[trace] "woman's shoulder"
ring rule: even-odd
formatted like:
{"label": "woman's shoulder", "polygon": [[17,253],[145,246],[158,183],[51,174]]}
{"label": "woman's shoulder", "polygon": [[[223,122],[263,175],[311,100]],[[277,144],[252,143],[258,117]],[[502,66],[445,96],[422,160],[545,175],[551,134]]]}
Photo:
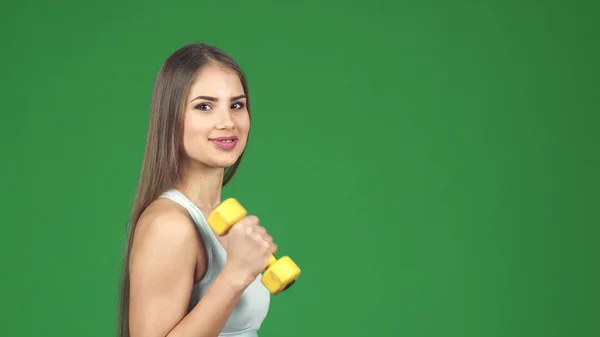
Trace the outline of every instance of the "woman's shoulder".
{"label": "woman's shoulder", "polygon": [[198,238],[193,221],[185,209],[171,200],[159,198],[152,202],[144,211],[140,216],[135,229],[135,239],[139,244],[148,243],[153,245],[157,245],[171,247],[176,246],[185,247],[189,247],[194,250],[198,245]]}
{"label": "woman's shoulder", "polygon": [[160,199],[155,201],[146,208],[140,217],[135,227],[131,249],[130,264],[131,279],[139,286],[139,280],[153,279],[153,287],[159,284],[166,284],[178,281],[182,278],[194,276],[199,268],[198,263],[203,253],[201,249],[202,243],[195,232],[193,223],[186,211],[168,200]]}

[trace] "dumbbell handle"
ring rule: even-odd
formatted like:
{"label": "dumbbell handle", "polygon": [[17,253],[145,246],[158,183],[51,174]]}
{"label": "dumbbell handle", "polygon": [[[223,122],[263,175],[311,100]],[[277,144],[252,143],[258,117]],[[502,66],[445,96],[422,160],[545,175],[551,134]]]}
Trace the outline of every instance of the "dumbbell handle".
{"label": "dumbbell handle", "polygon": [[276,258],[272,255],[270,255],[269,259],[265,268],[265,269],[269,268],[272,264],[276,262]]}

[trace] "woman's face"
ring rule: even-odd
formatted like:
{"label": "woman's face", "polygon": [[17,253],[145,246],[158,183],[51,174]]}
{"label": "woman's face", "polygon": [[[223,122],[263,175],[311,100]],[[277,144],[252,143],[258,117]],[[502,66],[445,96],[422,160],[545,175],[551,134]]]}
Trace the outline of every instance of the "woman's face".
{"label": "woman's face", "polygon": [[198,75],[192,84],[185,102],[183,119],[184,123],[183,136],[183,145],[186,155],[197,165],[219,168],[225,168],[234,164],[241,154],[246,146],[250,125],[249,113],[246,107],[246,99],[241,81],[235,72],[220,65],[212,64],[204,67]]}

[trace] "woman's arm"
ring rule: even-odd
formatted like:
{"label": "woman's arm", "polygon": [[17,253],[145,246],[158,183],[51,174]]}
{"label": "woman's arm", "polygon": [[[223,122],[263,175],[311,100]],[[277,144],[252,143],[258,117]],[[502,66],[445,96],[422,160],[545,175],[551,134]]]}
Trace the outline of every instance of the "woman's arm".
{"label": "woman's arm", "polygon": [[205,250],[193,224],[185,212],[178,208],[167,206],[160,211],[150,211],[141,218],[136,229],[130,263],[130,327],[131,337],[177,337],[181,336],[216,337],[222,329],[247,285],[234,271],[227,267],[218,276],[209,290],[190,313],[186,315],[195,275],[204,275],[206,268]]}

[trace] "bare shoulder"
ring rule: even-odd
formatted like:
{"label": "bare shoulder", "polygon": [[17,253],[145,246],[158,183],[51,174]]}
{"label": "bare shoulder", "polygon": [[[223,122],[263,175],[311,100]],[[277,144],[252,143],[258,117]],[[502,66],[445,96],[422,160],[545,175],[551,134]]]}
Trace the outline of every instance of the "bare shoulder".
{"label": "bare shoulder", "polygon": [[182,262],[188,261],[191,263],[196,261],[200,252],[201,243],[196,231],[195,227],[186,210],[170,200],[166,199],[157,199],[141,215],[136,226],[132,248],[131,264],[135,263],[136,257],[143,256],[143,260],[156,259],[176,259]]}
{"label": "bare shoulder", "polygon": [[182,243],[190,240],[194,241],[196,237],[194,225],[186,210],[170,200],[166,199],[157,199],[142,213],[136,227],[135,236],[144,242],[145,238],[152,240],[159,236],[165,244],[172,243]]}

